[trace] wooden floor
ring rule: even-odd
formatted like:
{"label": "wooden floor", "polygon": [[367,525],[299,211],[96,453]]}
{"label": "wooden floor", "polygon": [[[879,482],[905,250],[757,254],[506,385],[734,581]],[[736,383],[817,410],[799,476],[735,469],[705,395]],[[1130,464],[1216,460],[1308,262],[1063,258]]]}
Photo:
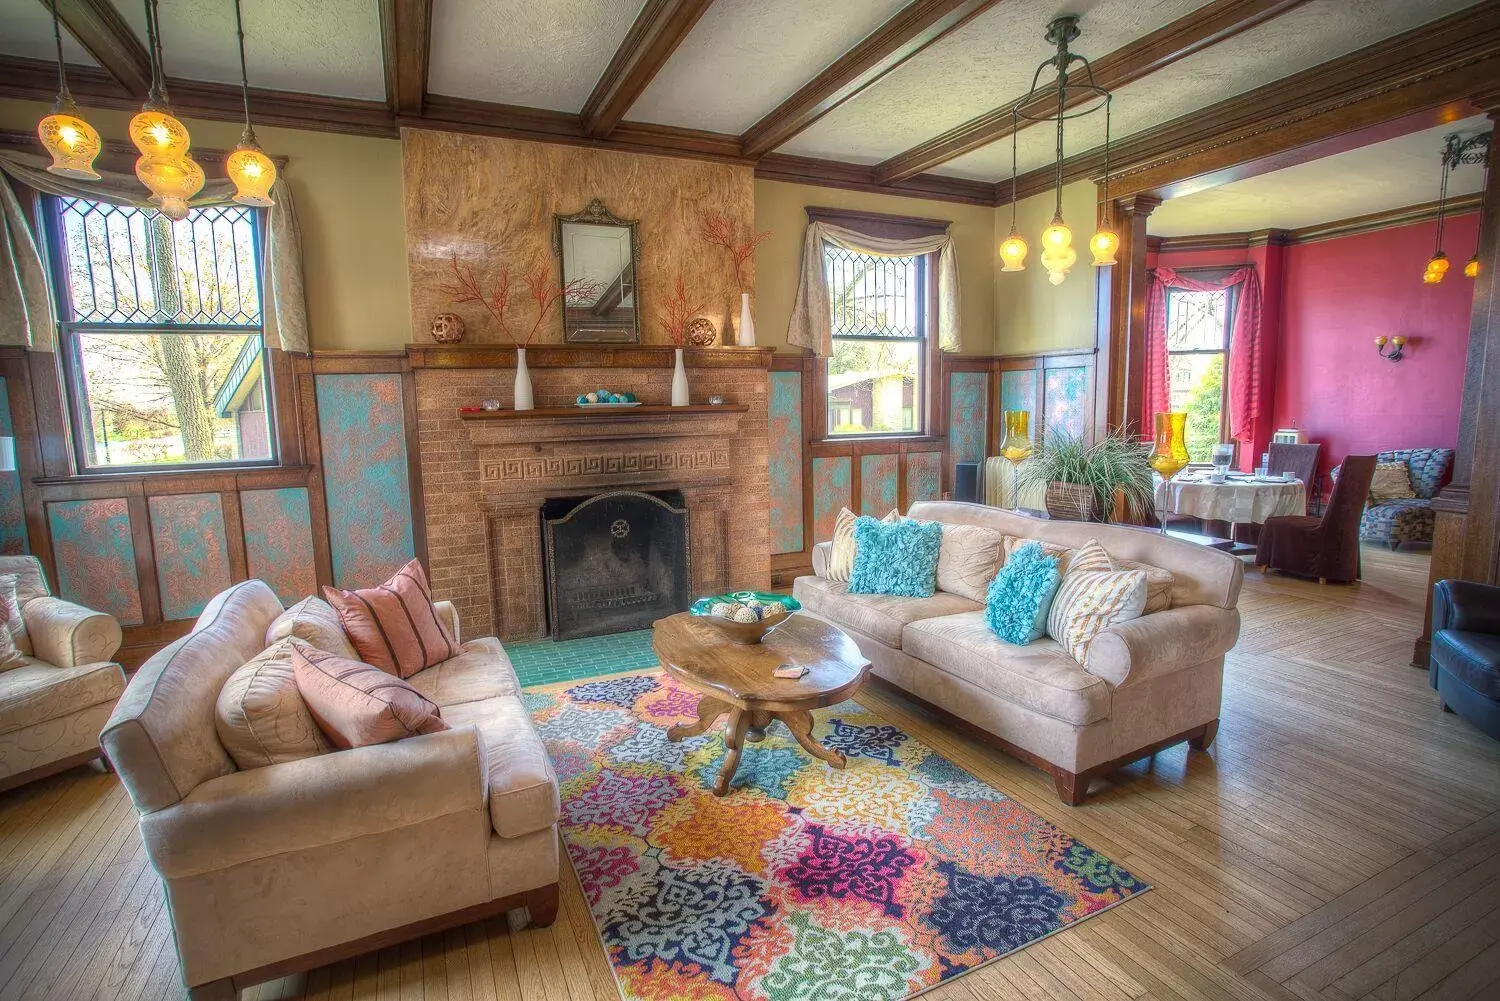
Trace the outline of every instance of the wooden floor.
{"label": "wooden floor", "polygon": [[[1082,809],[1060,806],[1050,778],[941,728],[896,699],[873,694],[861,699],[938,750],[1156,885],[1152,892],[929,993],[933,1001],[1000,999],[1371,999],[1500,998],[1500,745],[1440,710],[1423,672],[1408,667],[1426,579],[1426,557],[1369,550],[1364,584],[1325,587],[1248,572],[1242,604],[1245,630],[1229,665],[1219,740],[1209,755],[1176,748],[1120,773]],[[0,999],[182,998],[160,887],[144,861],[128,801],[114,778],[88,767],[0,796]],[[561,916],[551,929],[512,932],[503,921],[479,924],[254,989],[250,998],[611,1001],[618,996],[578,888],[568,871]]]}

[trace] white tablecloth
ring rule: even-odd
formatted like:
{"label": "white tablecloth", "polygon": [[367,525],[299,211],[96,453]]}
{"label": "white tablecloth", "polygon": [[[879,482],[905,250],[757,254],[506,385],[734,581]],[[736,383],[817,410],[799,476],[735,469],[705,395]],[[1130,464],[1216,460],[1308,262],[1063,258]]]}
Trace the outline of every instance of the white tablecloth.
{"label": "white tablecloth", "polygon": [[1231,480],[1221,484],[1208,483],[1206,479],[1185,479],[1180,477],[1157,484],[1156,495],[1157,508],[1173,513],[1233,523],[1263,523],[1267,518],[1283,515],[1302,515],[1306,513],[1306,492],[1301,481],[1279,482],[1265,482],[1249,480]]}

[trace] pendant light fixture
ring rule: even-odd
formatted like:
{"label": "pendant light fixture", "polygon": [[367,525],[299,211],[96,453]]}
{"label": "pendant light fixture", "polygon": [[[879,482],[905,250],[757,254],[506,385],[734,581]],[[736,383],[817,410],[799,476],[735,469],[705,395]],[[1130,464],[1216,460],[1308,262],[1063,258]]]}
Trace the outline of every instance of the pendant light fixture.
{"label": "pendant light fixture", "polygon": [[205,179],[202,169],[190,156],[190,138],[187,128],[170,112],[163,80],[160,32],[156,0],[144,0],[152,75],[151,89],[141,111],[134,116],[129,126],[129,137],[141,154],[136,163],[135,174],[152,193],[150,199],[169,219],[180,220],[186,217],[189,209],[188,200],[202,189]]}
{"label": "pendant light fixture", "polygon": [[241,7],[241,0],[235,0],[236,23],[242,79],[242,92],[245,114],[245,128],[238,145],[226,160],[227,175],[237,188],[232,200],[241,204],[258,207],[269,207],[275,204],[269,192],[277,177],[276,166],[258,145],[251,123]]}
{"label": "pendant light fixture", "polygon": [[[1480,268],[1477,245],[1475,251],[1464,267],[1463,274],[1467,277],[1472,279],[1477,278]],[[1489,143],[1487,140],[1485,144],[1484,172],[1480,187],[1481,193],[1488,191],[1488,176],[1490,168]],[[1484,222],[1484,203],[1482,197],[1481,200],[1476,237],[1478,240],[1478,234],[1483,232]]]}
{"label": "pendant light fixture", "polygon": [[100,175],[93,169],[93,162],[101,151],[102,143],[99,134],[79,113],[67,85],[56,0],[52,0],[51,4],[59,77],[59,92],[51,113],[38,122],[38,137],[53,159],[46,169],[50,172],[70,178],[99,181]]}
{"label": "pendant light fixture", "polygon": [[[1015,229],[1015,182],[1018,166],[1016,135],[1023,120],[1036,123],[1055,121],[1056,135],[1055,160],[1055,207],[1053,219],[1043,232],[1041,260],[1053,285],[1061,285],[1077,260],[1077,251],[1073,246],[1073,235],[1062,215],[1062,201],[1065,121],[1104,110],[1106,117],[1105,157],[1105,205],[1097,220],[1097,230],[1089,243],[1096,267],[1114,265],[1120,239],[1110,227],[1107,191],[1109,168],[1109,109],[1113,95],[1095,82],[1091,65],[1085,57],[1069,52],[1069,44],[1080,36],[1077,15],[1062,15],[1050,21],[1045,38],[1056,46],[1056,55],[1040,64],[1034,76],[1031,90],[1012,105],[1012,194],[1013,224],[1011,233],[1000,249],[1005,271],[1023,270],[1025,246]],[[1050,67],[1056,68],[1055,111],[1042,118],[1024,110],[1037,100],[1041,74]],[[1068,68],[1076,62],[1082,64],[1087,81],[1069,82]]]}
{"label": "pendant light fixture", "polygon": [[[1489,153],[1492,132],[1469,134],[1456,133],[1445,136],[1442,154],[1442,170],[1436,220],[1435,249],[1425,268],[1422,279],[1425,284],[1440,284],[1450,269],[1451,263],[1442,248],[1446,217],[1446,205],[1450,175],[1458,167],[1468,164],[1485,163],[1485,179],[1480,186],[1482,191],[1487,184]],[[1463,267],[1462,272],[1466,277],[1475,278],[1480,270],[1477,249]]]}

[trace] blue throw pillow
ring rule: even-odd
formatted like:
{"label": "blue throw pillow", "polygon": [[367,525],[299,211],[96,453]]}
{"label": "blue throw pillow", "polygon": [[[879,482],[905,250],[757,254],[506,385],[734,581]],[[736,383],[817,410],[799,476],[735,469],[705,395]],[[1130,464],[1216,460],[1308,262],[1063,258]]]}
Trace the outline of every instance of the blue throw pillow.
{"label": "blue throw pillow", "polygon": [[855,561],[848,588],[849,593],[874,594],[926,598],[935,593],[937,566],[941,544],[941,525],[936,522],[924,522],[904,519],[895,523],[885,523],[869,516],[860,516],[855,523]]}
{"label": "blue throw pillow", "polygon": [[1009,557],[990,586],[987,594],[986,621],[992,631],[1002,640],[1017,645],[1024,645],[1045,635],[1048,614],[1061,581],[1058,557],[1045,555],[1039,543],[1031,542],[1018,547]]}

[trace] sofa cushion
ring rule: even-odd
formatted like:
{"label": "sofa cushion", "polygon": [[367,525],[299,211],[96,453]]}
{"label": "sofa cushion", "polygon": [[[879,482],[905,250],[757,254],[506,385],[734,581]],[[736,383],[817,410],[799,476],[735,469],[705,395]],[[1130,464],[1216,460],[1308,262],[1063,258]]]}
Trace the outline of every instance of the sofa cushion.
{"label": "sofa cushion", "polygon": [[0,632],[0,672],[23,664],[22,655],[34,653],[27,632],[27,627],[22,612],[18,589],[20,578],[16,573],[0,574],[0,611],[4,617],[3,628]]}
{"label": "sofa cushion", "polygon": [[442,708],[499,697],[519,695],[520,687],[509,658],[498,639],[486,637],[465,643],[457,656],[411,676],[407,681],[421,694]]}
{"label": "sofa cushion", "polygon": [[1139,570],[1145,574],[1147,593],[1144,615],[1166,610],[1172,607],[1172,589],[1175,576],[1168,570],[1137,561],[1111,557],[1117,570]]}
{"label": "sofa cushion", "polygon": [[1376,469],[1368,494],[1369,501],[1415,498],[1408,465],[1402,461],[1377,462]]}
{"label": "sofa cushion", "polygon": [[1004,535],[996,530],[970,525],[943,525],[937,571],[937,590],[958,594],[977,602],[985,602],[988,589],[1005,560]]}
{"label": "sofa cushion", "polygon": [[105,662],[64,668],[52,665],[24,656],[21,666],[0,673],[0,734],[9,733],[39,723],[62,717],[93,706],[114,702],[125,689],[124,671],[116,664]]}
{"label": "sofa cushion", "polygon": [[1113,692],[1106,681],[1089,674],[1054,641],[1046,638],[1020,647],[1005,643],[993,634],[979,611],[918,620],[905,626],[902,639],[903,652],[997,696],[1047,716],[1079,726],[1105,719],[1110,713]]}
{"label": "sofa cushion", "polygon": [[458,654],[458,645],[434,607],[426,574],[418,560],[412,560],[402,567],[387,581],[374,587],[347,591],[324,586],[324,598],[337,610],[345,631],[363,661],[404,679]]}
{"label": "sofa cushion", "polygon": [[[855,537],[855,528],[858,516],[847,508],[841,508],[836,518],[830,553],[825,575],[827,579],[847,583],[852,577],[857,549]],[[895,523],[901,520],[899,512],[893,509],[881,520],[885,523]]]}
{"label": "sofa cushion", "polygon": [[1432,658],[1456,678],[1479,694],[1491,699],[1500,700],[1500,635],[1460,630],[1442,629],[1433,634],[1431,653]]}
{"label": "sofa cushion", "polygon": [[1092,540],[1078,551],[1061,583],[1047,619],[1047,633],[1060,644],[1064,651],[1081,664],[1087,664],[1087,650],[1099,632],[1112,625],[1140,617],[1143,613],[1147,598],[1147,584],[1145,572],[1137,570],[1118,570],[1101,545]]}
{"label": "sofa cushion", "polygon": [[1034,543],[1016,548],[988,589],[985,619],[990,630],[1005,642],[1014,645],[1024,645],[1040,638],[1045,634],[1048,614],[1062,577],[1058,569],[1059,557],[1044,554],[1040,545]]}
{"label": "sofa cushion", "polygon": [[337,748],[361,747],[449,729],[438,707],[401,679],[375,666],[335,656],[293,639],[292,663],[297,685],[315,721]]}
{"label": "sofa cushion", "polygon": [[942,527],[939,523],[904,520],[894,523],[884,523],[866,515],[857,520],[855,529],[856,545],[855,567],[849,581],[850,592],[924,598],[932,596],[936,590],[936,575],[941,543]]}
{"label": "sofa cushion", "polygon": [[800,577],[794,583],[793,594],[807,610],[833,623],[859,632],[890,648],[899,649],[902,643],[902,629],[909,623],[922,619],[979,609],[978,603],[956,594],[939,592],[928,598],[912,598],[878,595],[849,594],[847,584],[816,577]]}
{"label": "sofa cushion", "polygon": [[298,689],[291,661],[293,641],[289,638],[273,644],[233,673],[220,692],[216,708],[216,727],[220,739],[241,770],[263,767],[329,752],[332,746],[314,720]]}
{"label": "sofa cushion", "polygon": [[513,838],[548,828],[559,819],[560,809],[557,781],[545,748],[518,694],[456,705],[445,711],[446,720],[452,727],[475,726],[479,733],[487,777],[489,810],[493,829],[500,837]]}
{"label": "sofa cushion", "polygon": [[345,632],[338,612],[323,599],[310,595],[288,608],[271,623],[266,632],[265,643],[269,646],[289,637],[295,637],[318,649],[349,659],[358,659],[358,654]]}

